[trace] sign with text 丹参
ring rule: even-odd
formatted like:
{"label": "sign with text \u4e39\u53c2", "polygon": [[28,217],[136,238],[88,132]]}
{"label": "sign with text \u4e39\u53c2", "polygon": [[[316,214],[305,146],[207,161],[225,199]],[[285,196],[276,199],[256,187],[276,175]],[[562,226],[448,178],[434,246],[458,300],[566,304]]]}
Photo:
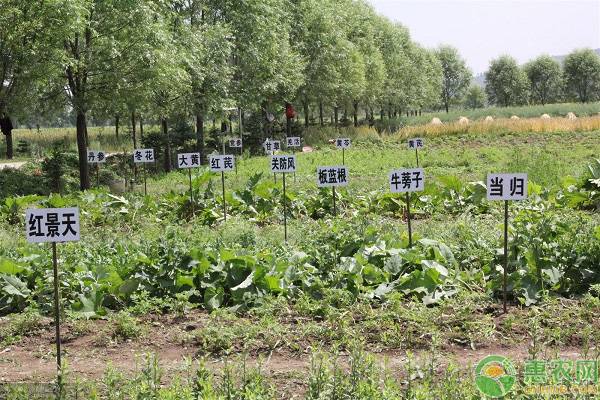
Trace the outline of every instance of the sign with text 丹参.
{"label": "sign with text \u4e39\u53c2", "polygon": [[28,242],[35,243],[54,242],[58,243],[61,242],[80,241],[80,233],[79,208],[56,208],[54,209],[28,209],[26,212],[26,234]]}
{"label": "sign with text \u4e39\u53c2", "polygon": [[87,157],[88,163],[92,164],[96,164],[105,163],[106,161],[106,153],[103,151],[88,151],[87,153]]}
{"label": "sign with text \u4e39\u53c2", "polygon": [[420,149],[424,148],[424,140],[421,138],[413,138],[408,140],[408,148],[411,149]]}
{"label": "sign with text \u4e39\u53c2", "polygon": [[280,141],[267,139],[264,143],[263,146],[267,154],[271,154],[281,149],[281,145]]}
{"label": "sign with text \u4e39\u53c2", "polygon": [[133,159],[134,157],[134,163],[153,163],[155,160],[154,149],[138,149],[134,150]]}
{"label": "sign with text \u4e39\u53c2", "polygon": [[414,169],[401,169],[392,171],[389,175],[389,179],[390,189],[392,193],[396,193],[419,192],[424,190],[424,185],[425,181],[424,170],[420,168]]}
{"label": "sign with text \u4e39\u53c2", "polygon": [[183,169],[195,168],[200,166],[200,153],[181,153],[177,155],[178,168]]}
{"label": "sign with text \u4e39\u53c2", "polygon": [[301,145],[301,138],[299,137],[287,137],[286,140],[286,146],[289,147],[300,147]]}
{"label": "sign with text \u4e39\u53c2", "polygon": [[211,172],[226,172],[233,171],[235,167],[235,157],[232,155],[211,155],[209,162]]}
{"label": "sign with text \u4e39\u53c2", "polygon": [[271,156],[270,163],[271,172],[276,173],[287,173],[296,172],[296,157],[292,155],[275,155]]}
{"label": "sign with text \u4e39\u53c2", "polygon": [[349,177],[348,168],[344,166],[323,166],[317,168],[317,183],[318,187],[332,187],[347,186]]}
{"label": "sign with text \u4e39\u53c2", "polygon": [[347,138],[339,138],[335,140],[336,148],[341,149],[347,149],[351,147],[351,139]]}
{"label": "sign with text \u4e39\u53c2", "polygon": [[523,200],[527,199],[528,193],[528,175],[525,173],[507,173],[503,174],[487,174],[487,199],[492,201],[497,200]]}
{"label": "sign with text \u4e39\u53c2", "polygon": [[229,142],[229,147],[234,148],[241,148],[243,143],[241,138],[240,137],[236,137],[236,138],[229,139],[228,144]]}

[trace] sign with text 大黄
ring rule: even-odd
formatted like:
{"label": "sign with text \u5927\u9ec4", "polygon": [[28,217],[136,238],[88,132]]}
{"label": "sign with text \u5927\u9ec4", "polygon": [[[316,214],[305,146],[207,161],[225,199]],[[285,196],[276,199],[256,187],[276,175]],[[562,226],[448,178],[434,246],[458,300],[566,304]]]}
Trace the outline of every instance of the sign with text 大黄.
{"label": "sign with text \u5927\u9ec4", "polygon": [[28,209],[26,212],[26,231],[27,241],[31,243],[38,243],[55,242],[55,243],[76,241],[80,241],[80,233],[79,208],[55,208],[53,209]]}
{"label": "sign with text \u5927\u9ec4", "polygon": [[195,168],[200,166],[200,153],[181,153],[177,155],[178,169]]}

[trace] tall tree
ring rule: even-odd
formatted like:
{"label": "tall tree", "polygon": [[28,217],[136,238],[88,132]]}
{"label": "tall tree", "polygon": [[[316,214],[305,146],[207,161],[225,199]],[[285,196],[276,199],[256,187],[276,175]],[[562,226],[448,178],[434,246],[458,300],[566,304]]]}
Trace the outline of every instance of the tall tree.
{"label": "tall tree", "polygon": [[527,76],[524,72],[518,65],[515,59],[509,56],[502,56],[497,59],[491,61],[490,66],[485,75],[486,87],[486,92],[490,103],[505,107],[513,105],[523,104],[527,102],[528,82]]}
{"label": "tall tree", "polygon": [[485,107],[487,100],[485,91],[478,85],[472,84],[467,91],[465,95],[463,104],[465,108],[472,109],[481,108]]}
{"label": "tall tree", "polygon": [[562,85],[563,85],[561,68],[559,62],[547,55],[542,55],[531,61],[524,66],[524,69],[529,81],[529,87],[532,100],[543,105],[559,100],[562,93]]}
{"label": "tall tree", "polygon": [[564,59],[564,77],[566,85],[570,93],[576,97],[578,101],[584,103],[596,100],[600,97],[600,56],[590,49],[581,49],[571,53]]}
{"label": "tall tree", "polygon": [[450,46],[442,46],[435,50],[435,54],[441,65],[442,71],[442,85],[441,100],[448,114],[450,105],[457,103],[463,97],[470,85],[472,78],[472,73],[466,65],[465,60],[460,57],[458,50]]}

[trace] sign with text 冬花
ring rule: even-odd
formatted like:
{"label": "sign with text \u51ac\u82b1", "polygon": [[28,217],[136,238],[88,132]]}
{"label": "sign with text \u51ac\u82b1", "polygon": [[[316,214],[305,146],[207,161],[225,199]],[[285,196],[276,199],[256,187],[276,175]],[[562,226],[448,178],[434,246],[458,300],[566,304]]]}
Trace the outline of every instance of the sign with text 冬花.
{"label": "sign with text \u51ac\u82b1", "polygon": [[390,189],[392,193],[396,193],[419,192],[424,190],[424,185],[425,181],[424,170],[420,168],[414,169],[404,169],[392,171],[389,176]]}
{"label": "sign with text \u51ac\u82b1", "polygon": [[181,169],[191,168],[195,168],[200,166],[200,153],[181,153],[177,155],[178,168]]}
{"label": "sign with text \u51ac\u82b1", "polygon": [[336,148],[341,149],[347,149],[351,147],[351,139],[347,138],[339,138],[335,140]]}
{"label": "sign with text \u51ac\u82b1", "polygon": [[240,137],[236,137],[236,138],[229,139],[228,144],[229,142],[229,147],[234,148],[241,148],[243,143],[241,138]]}
{"label": "sign with text \u51ac\u82b1", "polygon": [[408,140],[408,148],[411,149],[420,149],[424,148],[424,140],[421,138],[413,138]]}
{"label": "sign with text \u51ac\u82b1", "polygon": [[487,174],[487,200],[523,200],[527,199],[528,193],[528,175],[525,173],[509,173],[505,174]]}
{"label": "sign with text \u51ac\u82b1", "polygon": [[233,171],[235,167],[235,157],[232,155],[211,155],[209,160],[210,172],[226,172]]}
{"label": "sign with text \u51ac\u82b1", "polygon": [[88,151],[87,153],[87,157],[88,163],[92,164],[96,164],[105,163],[106,161],[106,155],[104,151]]}
{"label": "sign with text \u51ac\u82b1", "polygon": [[28,209],[26,212],[26,233],[28,242],[35,243],[80,241],[80,233],[79,208],[56,208],[54,209]]}
{"label": "sign with text \u51ac\u82b1", "polygon": [[287,173],[296,172],[296,157],[292,155],[275,155],[271,157],[271,163],[270,161],[271,172],[276,173]]}
{"label": "sign with text \u51ac\u82b1", "polygon": [[348,172],[348,168],[344,166],[323,166],[317,168],[317,183],[318,187],[332,187],[347,186],[349,176]]}
{"label": "sign with text \u51ac\u82b1", "polygon": [[134,163],[153,163],[155,160],[154,149],[138,149],[134,150],[133,159],[134,157]]}
{"label": "sign with text \u51ac\u82b1", "polygon": [[287,137],[286,140],[286,146],[289,147],[300,147],[301,145],[301,138],[299,137]]}
{"label": "sign with text \u51ac\u82b1", "polygon": [[267,139],[264,143],[263,146],[267,154],[271,154],[281,149],[281,145],[280,141]]}

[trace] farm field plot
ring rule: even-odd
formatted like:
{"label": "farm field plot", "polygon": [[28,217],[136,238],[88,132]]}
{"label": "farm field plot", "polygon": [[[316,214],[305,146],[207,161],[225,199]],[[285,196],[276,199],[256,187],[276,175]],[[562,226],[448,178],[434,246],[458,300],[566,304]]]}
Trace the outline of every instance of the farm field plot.
{"label": "farm field plot", "polygon": [[[134,190],[112,195],[105,187],[79,194],[4,198],[0,210],[0,309],[5,316],[0,319],[0,388],[13,396],[33,396],[55,377],[51,252],[48,246],[26,244],[24,211],[28,206],[81,208],[81,242],[59,245],[60,285],[64,316],[65,390],[89,397],[93,393],[111,398],[338,398],[480,398],[472,377],[472,367],[488,354],[502,354],[520,363],[541,358],[597,359],[600,331],[596,317],[600,307],[600,162],[600,130],[427,134],[419,159],[426,174],[425,191],[411,196],[415,246],[409,249],[404,196],[390,194],[387,175],[392,169],[413,167],[416,160],[403,135],[379,136],[373,129],[348,130],[354,142],[345,154],[350,185],[337,191],[337,216],[333,215],[331,189],[316,189],[316,167],[341,164],[341,152],[320,138],[306,136],[315,151],[297,154],[298,174],[287,176],[288,242],[284,241],[282,180],[270,174],[268,157],[244,157],[226,179],[227,222],[223,219],[220,176],[202,168],[192,171],[193,202],[190,198],[188,176],[179,172],[149,176],[147,197],[139,183]],[[485,177],[488,172],[528,172],[530,199],[510,205],[509,313],[502,313],[502,205],[486,201]]]}

